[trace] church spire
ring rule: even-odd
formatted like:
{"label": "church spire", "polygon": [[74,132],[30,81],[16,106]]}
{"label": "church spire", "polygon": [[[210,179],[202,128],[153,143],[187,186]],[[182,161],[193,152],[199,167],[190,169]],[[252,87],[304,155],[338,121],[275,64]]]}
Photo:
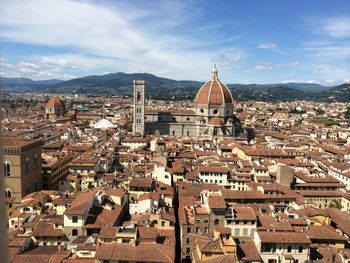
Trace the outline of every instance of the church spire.
{"label": "church spire", "polygon": [[216,66],[216,64],[214,64],[211,76],[211,80],[218,80],[218,72]]}

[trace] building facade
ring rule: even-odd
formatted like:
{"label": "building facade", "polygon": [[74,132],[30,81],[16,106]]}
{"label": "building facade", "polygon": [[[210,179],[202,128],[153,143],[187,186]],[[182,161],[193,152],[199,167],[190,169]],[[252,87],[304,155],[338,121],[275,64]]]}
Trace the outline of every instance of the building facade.
{"label": "building facade", "polygon": [[5,197],[11,197],[15,198],[13,202],[15,204],[20,203],[22,197],[31,192],[37,191],[42,189],[42,170],[41,161],[42,141],[38,140],[34,141],[26,140],[22,140],[14,138],[3,138],[4,156],[3,169],[5,180]]}

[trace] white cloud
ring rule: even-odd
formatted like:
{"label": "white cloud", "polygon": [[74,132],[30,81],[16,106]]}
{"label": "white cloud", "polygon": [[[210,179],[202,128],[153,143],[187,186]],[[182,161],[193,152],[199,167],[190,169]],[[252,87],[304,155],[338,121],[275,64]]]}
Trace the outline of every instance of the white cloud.
{"label": "white cloud", "polygon": [[261,44],[257,46],[257,48],[264,49],[273,49],[277,48],[277,45],[273,43],[267,44],[269,43],[263,43],[265,44]]}
{"label": "white cloud", "polygon": [[290,79],[283,80],[280,82],[284,84],[291,83],[296,83],[297,81],[297,79],[296,78],[292,78]]}
{"label": "white cloud", "polygon": [[[0,37],[9,41],[47,46],[68,48],[70,53],[75,52],[81,56],[85,57],[85,61],[89,65],[97,61],[106,61],[105,70],[108,65],[113,66],[109,71],[117,71],[136,72],[140,66],[144,71],[177,79],[181,78],[200,79],[210,74],[211,60],[213,54],[222,52],[214,47],[219,44],[235,39],[222,35],[219,30],[208,33],[204,27],[199,34],[188,26],[188,22],[194,20],[196,15],[200,15],[200,7],[196,7],[195,11],[188,2],[175,2],[161,1],[155,5],[148,2],[143,6],[132,5],[127,2],[108,2],[103,5],[96,1],[89,2],[60,0],[61,1],[51,0],[41,1],[37,0],[25,1],[14,0],[2,3],[0,7]],[[74,69],[82,63],[61,58],[59,53],[54,58],[48,55],[44,55],[41,62],[52,66]],[[223,67],[235,64],[240,56],[229,53],[221,57]]]}
{"label": "white cloud", "polygon": [[324,46],[319,46],[307,47],[303,49],[308,53],[309,56],[316,58],[334,61],[336,59],[341,59],[350,58],[350,46],[348,45],[328,45]]}
{"label": "white cloud", "polygon": [[273,67],[269,65],[257,64],[259,65],[255,65],[254,69],[257,71],[265,71],[272,70],[273,68]]}
{"label": "white cloud", "polygon": [[255,65],[254,69],[257,71],[269,71],[275,69],[285,68],[290,67],[295,67],[299,65],[299,62],[297,61],[293,61],[291,62],[278,64],[266,63],[259,64]]}
{"label": "white cloud", "polygon": [[238,63],[242,60],[242,54],[239,52],[234,48],[230,48],[215,53],[212,57],[212,61],[213,63],[217,63],[220,67],[229,67],[234,65]]}
{"label": "white cloud", "polygon": [[324,22],[322,24],[322,31],[326,33],[328,35],[335,38],[349,38],[350,36],[350,17],[347,17],[343,16],[341,17],[335,17],[328,19]]}

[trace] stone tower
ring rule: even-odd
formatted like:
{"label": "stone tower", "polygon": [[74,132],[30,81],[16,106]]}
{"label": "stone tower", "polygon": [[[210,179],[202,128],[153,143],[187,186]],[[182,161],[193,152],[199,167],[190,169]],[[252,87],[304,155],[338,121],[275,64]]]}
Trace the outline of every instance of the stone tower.
{"label": "stone tower", "polygon": [[134,91],[134,117],[133,128],[133,132],[136,133],[144,134],[145,132],[145,81],[143,80],[135,80],[133,81]]}

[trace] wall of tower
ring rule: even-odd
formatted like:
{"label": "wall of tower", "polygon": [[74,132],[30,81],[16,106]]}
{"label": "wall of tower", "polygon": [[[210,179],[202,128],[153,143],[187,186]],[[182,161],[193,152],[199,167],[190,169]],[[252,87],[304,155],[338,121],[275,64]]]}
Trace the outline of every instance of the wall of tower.
{"label": "wall of tower", "polygon": [[134,112],[133,117],[134,115],[133,128],[133,132],[135,133],[139,133],[144,134],[145,132],[145,81],[143,80],[135,80],[133,81],[134,91]]}

